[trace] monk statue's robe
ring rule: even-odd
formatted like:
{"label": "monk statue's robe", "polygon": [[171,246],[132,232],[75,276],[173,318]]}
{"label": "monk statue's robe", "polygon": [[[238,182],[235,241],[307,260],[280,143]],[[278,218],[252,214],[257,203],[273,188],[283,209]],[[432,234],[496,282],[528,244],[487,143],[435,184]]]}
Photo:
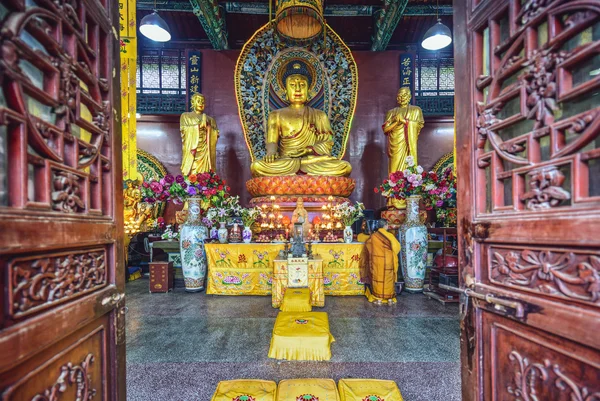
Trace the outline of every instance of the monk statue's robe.
{"label": "monk statue's robe", "polygon": [[[268,119],[267,144],[277,144],[278,158],[272,161],[259,160],[252,163],[251,170],[253,177],[266,176],[276,176],[302,174],[332,176],[348,176],[351,171],[351,165],[330,155],[334,144],[333,135],[327,115],[322,111],[304,105],[301,109],[293,109],[288,107],[271,112]],[[306,150],[307,154],[300,157],[295,157],[298,153]]]}
{"label": "monk statue's robe", "polygon": [[183,175],[197,174],[212,171],[216,171],[216,147],[219,134],[215,120],[204,113],[198,113],[194,111],[183,113],[180,118],[180,128],[182,140],[182,159],[181,170]]}
{"label": "monk statue's robe", "polygon": [[417,142],[420,132],[424,125],[424,121],[422,111],[418,106],[404,105],[388,111],[383,129],[387,137],[387,151],[389,159],[388,168],[388,174],[398,171],[404,171],[407,167],[406,159],[410,154],[414,159],[417,164]]}
{"label": "monk statue's robe", "polygon": [[398,254],[400,251],[400,244],[393,234],[382,228],[369,237],[365,243],[365,248],[361,257],[361,272],[362,280],[367,286],[365,294],[369,302],[396,303],[395,283],[397,279],[398,267]]}

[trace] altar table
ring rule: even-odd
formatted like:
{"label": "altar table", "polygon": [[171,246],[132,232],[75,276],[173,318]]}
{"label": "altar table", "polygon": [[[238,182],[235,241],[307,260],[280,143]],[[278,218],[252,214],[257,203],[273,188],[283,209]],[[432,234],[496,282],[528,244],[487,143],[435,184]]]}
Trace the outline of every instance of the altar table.
{"label": "altar table", "polygon": [[[208,266],[207,279],[207,294],[224,295],[270,295],[272,291],[274,262],[279,252],[284,248],[283,244],[263,243],[239,243],[229,244],[211,243],[205,245]],[[323,260],[323,278],[325,295],[364,295],[364,285],[360,280],[360,261],[364,243],[317,243],[312,245],[313,255],[319,255]]]}

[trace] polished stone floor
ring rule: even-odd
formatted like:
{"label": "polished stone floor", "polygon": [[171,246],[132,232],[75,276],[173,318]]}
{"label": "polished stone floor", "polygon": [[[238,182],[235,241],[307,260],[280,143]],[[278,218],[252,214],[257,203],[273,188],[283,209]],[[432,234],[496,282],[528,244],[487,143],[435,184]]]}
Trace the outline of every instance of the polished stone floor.
{"label": "polished stone floor", "polygon": [[331,331],[336,340],[332,345],[332,360],[327,362],[280,362],[267,357],[272,328],[278,311],[270,307],[270,297],[251,297],[213,296],[202,293],[186,293],[180,288],[169,294],[148,294],[148,279],[141,279],[127,284],[127,397],[128,401],[147,400],[192,400],[209,401],[218,381],[239,378],[255,378],[275,380],[313,377],[326,378],[363,377],[396,380],[405,401],[460,401],[459,337],[458,310],[456,304],[444,305],[420,295],[402,293],[395,307],[371,305],[364,297],[326,297],[326,307],[314,309],[328,312]]}

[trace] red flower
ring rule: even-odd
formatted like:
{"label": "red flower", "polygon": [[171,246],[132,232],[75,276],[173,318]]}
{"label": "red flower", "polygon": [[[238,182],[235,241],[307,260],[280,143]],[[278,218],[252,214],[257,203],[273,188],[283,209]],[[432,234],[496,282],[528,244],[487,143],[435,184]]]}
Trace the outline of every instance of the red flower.
{"label": "red flower", "polygon": [[374,188],[374,192],[377,193],[379,193],[379,189],[378,188]]}

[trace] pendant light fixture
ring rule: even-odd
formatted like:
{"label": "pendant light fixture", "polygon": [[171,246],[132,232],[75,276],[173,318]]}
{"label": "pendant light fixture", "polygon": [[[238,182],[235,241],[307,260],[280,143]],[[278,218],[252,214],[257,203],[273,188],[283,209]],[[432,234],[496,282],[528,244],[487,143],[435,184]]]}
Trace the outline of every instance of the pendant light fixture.
{"label": "pendant light fixture", "polygon": [[428,50],[439,50],[451,44],[452,42],[451,32],[449,28],[442,23],[439,17],[439,0],[438,0],[437,5],[436,11],[437,23],[428,30],[425,34],[422,43],[422,47]]}
{"label": "pendant light fixture", "polygon": [[159,42],[166,42],[170,40],[171,36],[168,24],[159,16],[156,10],[156,0],[155,0],[154,9],[153,13],[149,14],[142,18],[139,29],[142,34],[146,37],[154,41]]}

